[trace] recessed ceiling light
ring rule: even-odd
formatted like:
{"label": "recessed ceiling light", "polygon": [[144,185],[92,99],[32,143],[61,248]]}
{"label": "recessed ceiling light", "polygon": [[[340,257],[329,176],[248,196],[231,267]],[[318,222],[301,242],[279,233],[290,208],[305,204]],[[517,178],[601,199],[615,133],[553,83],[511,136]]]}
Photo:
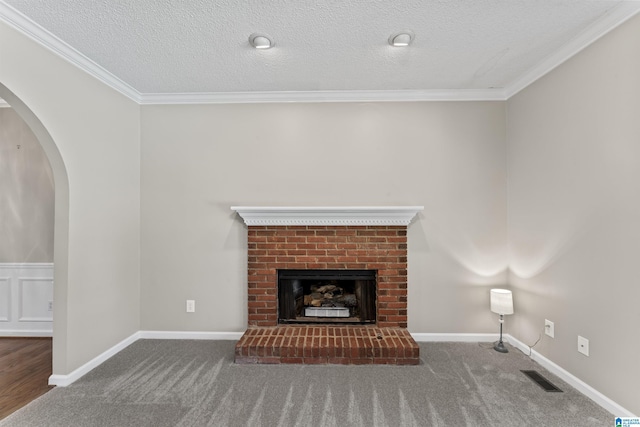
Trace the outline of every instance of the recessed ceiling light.
{"label": "recessed ceiling light", "polygon": [[403,31],[401,32],[392,34],[388,40],[390,45],[396,47],[405,47],[409,45],[413,41],[414,37],[413,32],[409,31]]}
{"label": "recessed ceiling light", "polygon": [[254,33],[249,36],[249,41],[252,46],[257,49],[268,49],[274,46],[274,44],[271,39],[267,35]]}

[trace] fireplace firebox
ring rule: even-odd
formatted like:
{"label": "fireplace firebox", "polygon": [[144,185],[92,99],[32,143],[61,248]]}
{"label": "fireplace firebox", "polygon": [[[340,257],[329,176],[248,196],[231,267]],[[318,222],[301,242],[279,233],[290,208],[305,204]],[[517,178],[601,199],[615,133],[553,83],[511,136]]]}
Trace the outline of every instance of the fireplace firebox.
{"label": "fireplace firebox", "polygon": [[367,324],[376,322],[376,270],[324,270],[306,269],[304,270],[278,270],[278,323],[282,324],[303,323],[313,324],[322,323]]}

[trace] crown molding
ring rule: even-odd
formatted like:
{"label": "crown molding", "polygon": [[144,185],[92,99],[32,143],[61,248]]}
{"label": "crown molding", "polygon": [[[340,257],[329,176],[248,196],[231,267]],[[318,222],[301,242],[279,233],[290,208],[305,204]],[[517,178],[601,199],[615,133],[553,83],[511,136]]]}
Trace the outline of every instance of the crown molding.
{"label": "crown molding", "polygon": [[379,90],[357,91],[305,91],[239,92],[189,93],[141,93],[17,10],[3,1],[0,0],[0,20],[66,60],[100,81],[141,105],[206,104],[312,102],[397,102],[440,101],[502,101],[506,99],[504,89],[463,89],[441,90]]}
{"label": "crown molding", "polygon": [[604,15],[597,21],[567,43],[560,49],[556,51],[538,64],[506,86],[505,91],[505,100],[510,98],[554,69],[602,37],[640,12],[640,1],[624,1]]}
{"label": "crown molding", "polygon": [[0,0],[0,20],[33,40],[42,46],[56,54],[100,81],[110,87],[136,102],[140,103],[141,96],[139,92],[129,85],[90,59],[68,44],[2,0]]}
{"label": "crown molding", "polygon": [[[308,103],[331,102],[402,102],[447,101],[505,101],[573,56],[612,30],[640,12],[640,1],[624,1],[554,53],[503,88],[479,89],[423,90],[377,90],[355,91],[301,91],[245,92],[183,93],[141,93],[8,4],[4,0],[0,0],[0,20],[120,93],[141,105],[210,104],[307,102]],[[5,107],[9,105],[0,101],[0,107]]]}
{"label": "crown molding", "polygon": [[303,102],[313,103],[326,102],[409,102],[432,101],[502,101],[506,100],[504,89],[454,89],[452,90],[385,90],[339,91],[317,91],[237,92],[197,93],[156,93],[142,94],[140,102],[143,105],[210,104],[254,103],[270,103]]}
{"label": "crown molding", "polygon": [[243,219],[247,226],[369,226],[407,226],[418,212],[423,210],[424,206],[396,206],[374,207],[365,206],[349,207],[262,207],[232,206],[231,209],[237,212]]}

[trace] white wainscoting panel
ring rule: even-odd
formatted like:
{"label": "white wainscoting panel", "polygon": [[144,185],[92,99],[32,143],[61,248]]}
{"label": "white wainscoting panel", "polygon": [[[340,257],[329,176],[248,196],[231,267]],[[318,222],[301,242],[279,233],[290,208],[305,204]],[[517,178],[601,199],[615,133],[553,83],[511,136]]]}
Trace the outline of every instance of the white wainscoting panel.
{"label": "white wainscoting panel", "polygon": [[51,336],[53,328],[53,279],[54,269],[52,263],[0,263],[0,336]]}
{"label": "white wainscoting panel", "polygon": [[18,284],[20,313],[18,319],[19,322],[53,322],[53,282],[52,278],[28,278],[20,277]]}
{"label": "white wainscoting panel", "polygon": [[9,322],[11,317],[11,277],[0,277],[0,322]]}

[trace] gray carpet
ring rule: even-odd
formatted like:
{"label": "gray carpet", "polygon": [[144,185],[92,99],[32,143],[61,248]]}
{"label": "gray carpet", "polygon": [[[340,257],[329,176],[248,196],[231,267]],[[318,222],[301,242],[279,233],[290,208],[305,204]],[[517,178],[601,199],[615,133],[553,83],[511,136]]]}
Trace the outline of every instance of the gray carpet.
{"label": "gray carpet", "polygon": [[[495,352],[488,343],[421,343],[421,364],[417,366],[237,365],[233,363],[234,341],[217,341],[139,340],[70,386],[53,390],[0,422],[1,427],[21,426],[279,426],[613,426],[613,416],[512,347],[507,355]],[[565,392],[547,393],[521,373],[520,369],[537,369]]]}

